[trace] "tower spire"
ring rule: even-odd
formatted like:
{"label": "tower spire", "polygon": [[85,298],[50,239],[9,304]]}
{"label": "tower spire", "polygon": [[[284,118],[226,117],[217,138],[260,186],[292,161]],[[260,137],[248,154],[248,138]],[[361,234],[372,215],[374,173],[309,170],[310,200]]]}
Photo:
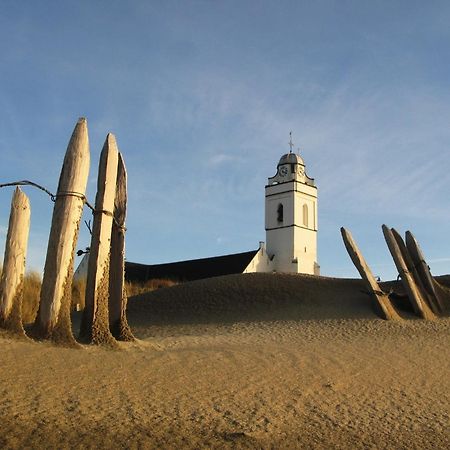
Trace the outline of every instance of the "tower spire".
{"label": "tower spire", "polygon": [[292,131],[290,131],[290,139],[289,143],[290,149],[290,153],[292,153],[292,150],[294,145],[292,141]]}

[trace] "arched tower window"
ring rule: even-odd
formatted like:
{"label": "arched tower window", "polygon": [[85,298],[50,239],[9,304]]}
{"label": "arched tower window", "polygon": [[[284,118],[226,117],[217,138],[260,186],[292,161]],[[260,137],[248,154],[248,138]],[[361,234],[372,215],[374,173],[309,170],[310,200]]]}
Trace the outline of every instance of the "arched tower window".
{"label": "arched tower window", "polygon": [[303,206],[303,225],[306,227],[308,227],[308,207],[305,203]]}
{"label": "arched tower window", "polygon": [[277,220],[279,223],[283,222],[284,218],[283,217],[283,206],[281,203],[278,205],[277,212]]}

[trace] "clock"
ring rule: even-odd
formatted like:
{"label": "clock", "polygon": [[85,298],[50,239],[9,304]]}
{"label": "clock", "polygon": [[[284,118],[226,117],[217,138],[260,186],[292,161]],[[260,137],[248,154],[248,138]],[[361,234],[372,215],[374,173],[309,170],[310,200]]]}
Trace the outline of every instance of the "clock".
{"label": "clock", "polygon": [[288,174],[288,168],[286,166],[282,166],[279,170],[280,175],[284,177],[285,176]]}
{"label": "clock", "polygon": [[301,166],[299,166],[297,170],[297,172],[299,176],[303,176],[305,175],[305,171],[303,167]]}

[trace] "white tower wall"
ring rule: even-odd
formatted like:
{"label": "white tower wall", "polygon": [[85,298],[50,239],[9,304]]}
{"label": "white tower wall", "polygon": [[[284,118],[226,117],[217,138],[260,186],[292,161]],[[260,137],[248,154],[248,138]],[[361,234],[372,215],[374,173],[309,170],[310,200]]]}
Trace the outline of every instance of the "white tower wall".
{"label": "white tower wall", "polygon": [[271,270],[282,272],[288,272],[314,274],[318,275],[320,270],[317,261],[317,233],[318,229],[317,212],[317,189],[313,180],[306,175],[303,160],[297,155],[290,153],[282,157],[277,168],[277,174],[269,179],[266,188],[265,218],[267,255],[269,256]]}

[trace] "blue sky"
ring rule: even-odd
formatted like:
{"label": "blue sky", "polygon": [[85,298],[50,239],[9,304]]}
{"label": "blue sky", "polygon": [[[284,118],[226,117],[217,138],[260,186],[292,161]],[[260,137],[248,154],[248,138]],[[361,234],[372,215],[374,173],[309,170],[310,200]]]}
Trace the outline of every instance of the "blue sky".
{"label": "blue sky", "polygon": [[[319,190],[319,261],[324,275],[357,276],[343,246],[338,228],[349,227],[374,271],[385,279],[397,276],[381,232],[381,223],[415,233],[435,274],[450,273],[449,197],[450,175],[450,3],[446,1],[91,1],[0,1],[0,183],[27,178],[55,190],[67,142],[79,115],[88,118],[92,158],[87,197],[94,200],[98,157],[107,132],[114,132],[128,168],[129,188],[127,259],[148,264],[254,250],[264,238],[264,184],[274,173],[279,156],[288,151],[289,130],[307,165],[307,173],[316,179]],[[25,189],[33,204],[28,267],[42,271],[53,204],[39,191]],[[12,189],[0,189],[0,252],[4,245]],[[89,245],[89,235],[83,226],[78,248]]]}

